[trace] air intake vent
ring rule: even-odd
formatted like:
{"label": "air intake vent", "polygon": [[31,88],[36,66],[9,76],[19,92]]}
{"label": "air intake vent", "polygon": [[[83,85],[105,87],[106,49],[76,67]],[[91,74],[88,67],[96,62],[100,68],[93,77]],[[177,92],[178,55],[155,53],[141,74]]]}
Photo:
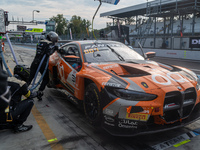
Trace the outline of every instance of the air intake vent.
{"label": "air intake vent", "polygon": [[164,113],[163,117],[165,120],[165,121],[169,123],[172,122],[176,121],[180,119],[183,119],[189,116],[189,115],[192,111],[196,101],[196,92],[194,88],[190,88],[188,89],[187,89],[183,92],[176,91],[170,92],[166,94],[164,103],[163,108]]}

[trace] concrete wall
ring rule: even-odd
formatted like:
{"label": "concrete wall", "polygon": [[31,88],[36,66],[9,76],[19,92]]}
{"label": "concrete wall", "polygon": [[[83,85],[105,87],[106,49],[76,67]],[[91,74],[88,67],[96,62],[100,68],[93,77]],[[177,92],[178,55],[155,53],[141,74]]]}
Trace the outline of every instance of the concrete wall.
{"label": "concrete wall", "polygon": [[[157,49],[145,48],[143,49],[145,53],[151,51],[156,52],[156,56],[163,57],[175,58],[186,59],[196,60],[200,60],[200,51],[190,51],[186,50],[188,51],[184,50],[175,50]],[[138,53],[142,54],[140,48],[134,48]]]}

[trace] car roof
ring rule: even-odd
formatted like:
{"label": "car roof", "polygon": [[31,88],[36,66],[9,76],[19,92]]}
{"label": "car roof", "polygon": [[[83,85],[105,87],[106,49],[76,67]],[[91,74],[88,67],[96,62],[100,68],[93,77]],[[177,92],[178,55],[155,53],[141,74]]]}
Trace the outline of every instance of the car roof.
{"label": "car roof", "polygon": [[123,43],[115,41],[105,40],[82,40],[78,41],[71,41],[61,46],[62,47],[68,44],[77,43],[82,44],[80,45],[85,44],[92,44],[96,43],[97,44],[106,43],[119,44],[123,44]]}

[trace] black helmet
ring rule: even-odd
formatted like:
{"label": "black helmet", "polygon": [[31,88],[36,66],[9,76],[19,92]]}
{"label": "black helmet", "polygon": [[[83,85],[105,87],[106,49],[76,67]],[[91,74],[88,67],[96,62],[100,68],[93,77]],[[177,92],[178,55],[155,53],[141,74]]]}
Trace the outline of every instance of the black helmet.
{"label": "black helmet", "polygon": [[22,80],[26,82],[28,81],[30,73],[30,69],[26,67],[24,66],[26,65],[16,65],[14,68],[14,76],[17,77],[18,77]]}
{"label": "black helmet", "polygon": [[58,42],[58,34],[52,31],[50,31],[47,35],[47,40],[48,40],[54,43]]}

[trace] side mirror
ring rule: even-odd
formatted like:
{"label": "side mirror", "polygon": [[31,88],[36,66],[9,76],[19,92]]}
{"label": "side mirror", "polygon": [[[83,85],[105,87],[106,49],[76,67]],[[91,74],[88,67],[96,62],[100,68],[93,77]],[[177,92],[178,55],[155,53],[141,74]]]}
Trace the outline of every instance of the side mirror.
{"label": "side mirror", "polygon": [[146,53],[145,53],[147,57],[148,58],[152,58],[156,56],[156,52],[148,52]]}
{"label": "side mirror", "polygon": [[65,61],[71,63],[80,63],[81,61],[80,57],[72,55],[67,55],[69,56],[64,56]]}

